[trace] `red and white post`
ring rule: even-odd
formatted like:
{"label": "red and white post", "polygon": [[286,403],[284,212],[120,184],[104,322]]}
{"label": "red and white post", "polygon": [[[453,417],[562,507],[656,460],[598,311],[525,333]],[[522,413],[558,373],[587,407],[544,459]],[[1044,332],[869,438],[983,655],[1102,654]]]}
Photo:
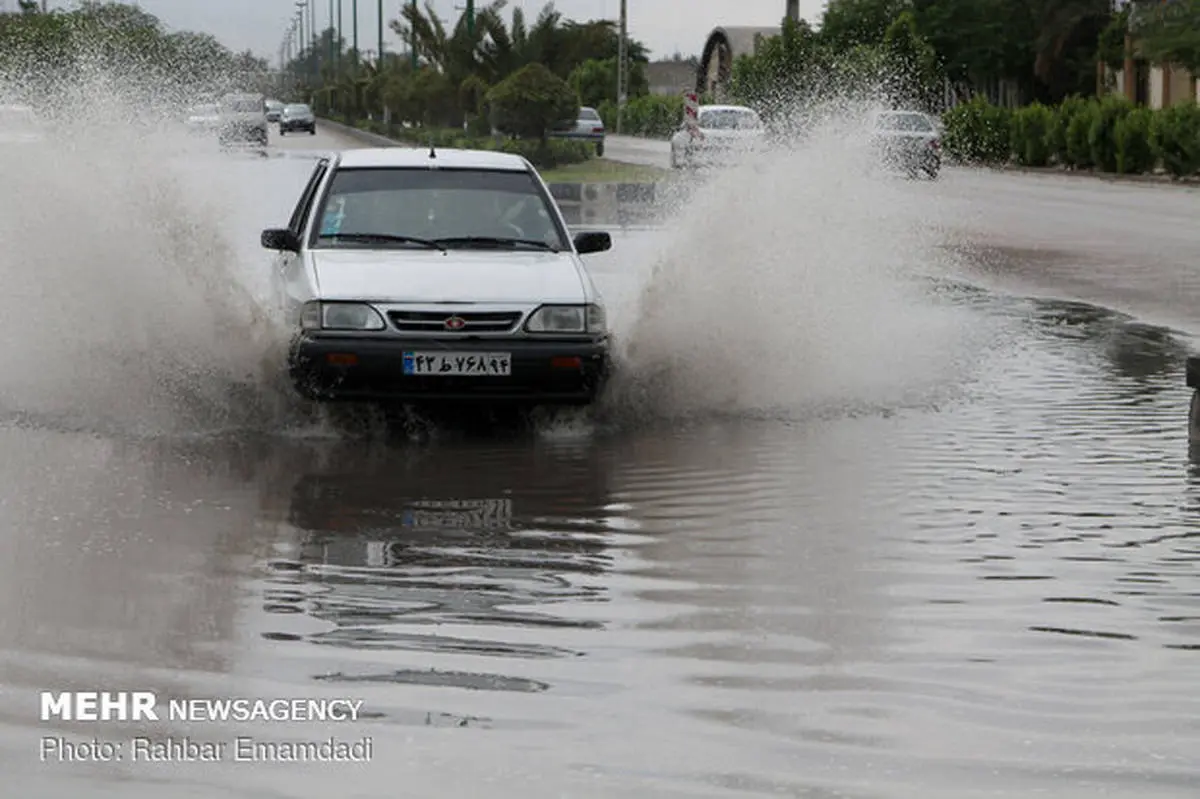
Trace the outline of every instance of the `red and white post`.
{"label": "red and white post", "polygon": [[700,131],[698,122],[699,94],[693,91],[684,92],[684,122],[685,126],[692,138],[696,138],[700,136]]}

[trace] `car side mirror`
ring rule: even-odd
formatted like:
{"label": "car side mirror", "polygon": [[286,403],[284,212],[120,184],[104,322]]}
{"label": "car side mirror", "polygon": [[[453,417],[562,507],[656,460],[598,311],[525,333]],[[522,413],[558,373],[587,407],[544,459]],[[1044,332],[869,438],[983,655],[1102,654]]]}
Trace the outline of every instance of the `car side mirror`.
{"label": "car side mirror", "polygon": [[300,252],[300,241],[298,236],[292,231],[288,229],[267,229],[261,233],[261,244],[264,248],[277,251]]}
{"label": "car side mirror", "polygon": [[611,249],[612,241],[609,233],[601,231],[579,232],[574,238],[574,245],[578,253],[582,255],[606,251]]}

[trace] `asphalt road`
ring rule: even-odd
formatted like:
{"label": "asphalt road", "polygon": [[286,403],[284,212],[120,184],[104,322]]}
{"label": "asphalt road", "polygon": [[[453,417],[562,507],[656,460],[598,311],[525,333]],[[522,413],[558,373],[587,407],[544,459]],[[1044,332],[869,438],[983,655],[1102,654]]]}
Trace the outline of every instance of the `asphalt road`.
{"label": "asphalt road", "polygon": [[[1196,675],[1199,470],[1185,461],[1187,393],[1178,338],[1099,308],[919,281],[892,281],[892,266],[963,271],[1055,295],[1092,292],[1186,316],[1195,300],[1194,193],[1084,181],[951,172],[939,183],[854,179],[830,152],[777,160],[712,178],[661,231],[622,231],[612,252],[589,257],[630,359],[598,422],[564,417],[524,435],[448,429],[346,440],[292,416],[277,389],[268,327],[244,294],[270,272],[258,231],[286,220],[316,153],[356,146],[326,131],[272,140],[269,153],[232,157],[202,143],[169,159],[128,139],[25,156],[0,168],[0,239],[5,249],[4,368],[0,369],[0,523],[0,754],[7,796],[312,798],[352,793],[359,797],[478,795],[518,798],[869,796],[885,799],[973,799],[1035,792],[1061,799],[1111,795],[1194,799],[1199,780]],[[72,689],[154,689],[168,699],[346,699],[363,704],[356,720],[81,722],[39,718],[38,693]],[[371,763],[286,762],[286,754],[240,757],[241,744],[357,742],[372,741]],[[215,761],[181,752],[184,744],[221,748]],[[137,739],[168,750],[136,758]]]}

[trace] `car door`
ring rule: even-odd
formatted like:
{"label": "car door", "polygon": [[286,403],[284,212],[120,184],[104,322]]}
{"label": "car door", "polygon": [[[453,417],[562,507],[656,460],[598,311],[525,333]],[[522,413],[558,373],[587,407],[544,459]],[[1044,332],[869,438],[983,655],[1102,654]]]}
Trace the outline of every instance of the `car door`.
{"label": "car door", "polygon": [[[301,305],[313,298],[315,289],[305,263],[306,242],[303,242],[300,253],[284,251],[277,254],[274,273],[274,291],[278,305],[287,323],[295,322]],[[329,158],[319,160],[289,220],[288,229],[298,237],[303,237],[306,221],[330,166]]]}

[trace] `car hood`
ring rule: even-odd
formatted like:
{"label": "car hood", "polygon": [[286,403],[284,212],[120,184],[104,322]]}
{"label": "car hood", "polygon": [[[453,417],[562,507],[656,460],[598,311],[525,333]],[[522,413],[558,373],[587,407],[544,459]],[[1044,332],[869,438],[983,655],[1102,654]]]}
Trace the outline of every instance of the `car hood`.
{"label": "car hood", "polygon": [[549,302],[578,303],[586,300],[585,285],[571,253],[452,250],[447,252],[402,250],[376,251],[353,250],[339,251],[310,252],[321,299],[427,303],[463,301],[476,302]]}

